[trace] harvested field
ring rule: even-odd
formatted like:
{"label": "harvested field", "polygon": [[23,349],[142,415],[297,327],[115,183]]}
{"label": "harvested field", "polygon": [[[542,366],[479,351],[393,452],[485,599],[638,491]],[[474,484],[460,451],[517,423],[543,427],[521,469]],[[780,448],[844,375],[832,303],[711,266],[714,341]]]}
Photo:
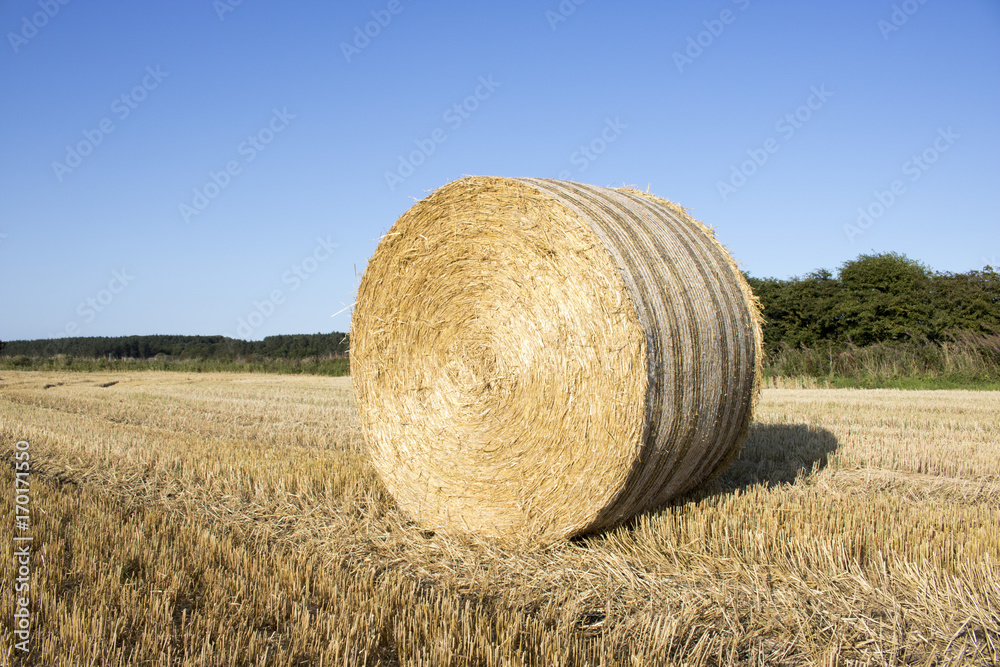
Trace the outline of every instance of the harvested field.
{"label": "harvested field", "polygon": [[[348,378],[232,374],[128,373],[43,373],[4,371],[0,381],[3,487],[12,490],[14,441],[31,443],[32,655],[43,665],[583,665],[996,664],[1000,659],[1000,396],[995,392],[793,389],[765,388],[741,457],[709,486],[609,532],[533,550],[469,538],[447,538],[422,531],[398,512],[368,461],[358,430]],[[2,620],[4,664],[20,664],[14,651],[10,606]],[[14,581],[13,560],[0,565],[4,582]],[[0,527],[5,544],[12,544],[13,522]],[[13,493],[2,497],[7,516],[13,515]]]}

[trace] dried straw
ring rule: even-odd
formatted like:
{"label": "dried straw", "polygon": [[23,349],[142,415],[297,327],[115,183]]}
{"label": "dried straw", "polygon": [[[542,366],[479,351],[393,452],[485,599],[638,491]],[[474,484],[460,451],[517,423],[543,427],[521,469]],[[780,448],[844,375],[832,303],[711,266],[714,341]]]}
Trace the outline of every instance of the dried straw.
{"label": "dried straw", "polygon": [[749,286],[713,232],[672,203],[635,190],[617,190],[548,179],[468,177],[443,186],[408,210],[382,239],[362,278],[352,322],[351,370],[360,421],[375,467],[402,509],[427,528],[445,533],[472,532],[503,537],[556,538],[605,528],[693,489],[730,464],[748,431],[760,382],[761,338],[759,311]]}

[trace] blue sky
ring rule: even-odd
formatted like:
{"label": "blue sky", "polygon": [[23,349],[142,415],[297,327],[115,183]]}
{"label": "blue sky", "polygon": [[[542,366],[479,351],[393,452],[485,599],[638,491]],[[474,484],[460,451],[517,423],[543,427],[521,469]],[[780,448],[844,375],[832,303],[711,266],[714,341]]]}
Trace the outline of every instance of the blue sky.
{"label": "blue sky", "polygon": [[900,251],[939,270],[965,271],[1000,262],[1000,7],[996,0],[799,2],[747,0],[700,2],[575,2],[437,3],[403,0],[325,3],[216,0],[113,3],[8,0],[0,5],[0,147],[0,339],[139,334],[221,334],[244,338],[348,329],[352,296],[377,240],[414,201],[450,181],[467,174],[564,178],[600,185],[635,185],[680,203],[711,226],[751,275],[785,277],[838,266],[864,252]]}

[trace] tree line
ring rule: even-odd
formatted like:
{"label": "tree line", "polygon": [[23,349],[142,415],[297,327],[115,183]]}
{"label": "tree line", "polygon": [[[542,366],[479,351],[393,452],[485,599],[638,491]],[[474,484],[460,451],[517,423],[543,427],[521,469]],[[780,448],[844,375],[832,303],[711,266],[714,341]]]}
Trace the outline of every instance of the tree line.
{"label": "tree line", "polygon": [[764,339],[767,352],[771,357],[783,348],[822,348],[920,342],[932,344],[966,339],[970,336],[995,336],[1000,330],[1000,273],[990,266],[964,273],[937,272],[902,254],[885,253],[860,256],[843,264],[835,275],[823,268],[801,277],[786,279],[747,277],[765,315]]}
{"label": "tree line", "polygon": [[222,336],[138,335],[115,337],[76,337],[55,339],[17,340],[4,343],[0,354],[9,357],[51,357],[62,355],[82,358],[127,359],[153,359],[157,358],[232,361],[238,359],[292,359],[345,357],[349,349],[349,334],[333,332],[327,333],[270,336],[258,341],[245,341]]}
{"label": "tree line", "polygon": [[[937,272],[899,253],[862,255],[841,265],[836,274],[824,269],[789,279],[746,277],[761,304],[768,373],[780,375],[811,375],[854,379],[914,377],[956,377],[1000,383],[1000,274],[991,266],[965,273]],[[141,360],[142,367],[340,374],[348,373],[349,335],[335,332],[314,334],[269,336],[260,341],[246,341],[220,336],[140,336],[71,338],[0,342],[0,367],[45,368],[69,367],[114,369],[137,366],[120,360]],[[87,358],[101,364],[86,364]]]}

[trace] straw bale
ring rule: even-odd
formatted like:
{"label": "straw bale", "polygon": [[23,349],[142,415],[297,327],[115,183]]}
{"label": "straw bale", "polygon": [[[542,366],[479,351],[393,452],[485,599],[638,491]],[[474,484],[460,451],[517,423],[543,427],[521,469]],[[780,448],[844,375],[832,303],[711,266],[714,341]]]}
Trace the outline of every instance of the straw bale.
{"label": "straw bale", "polygon": [[760,315],[750,288],[715,234],[675,204],[638,191],[534,178],[467,177],[441,187],[408,210],[381,240],[362,278],[352,320],[351,370],[360,423],[375,467],[401,508],[421,525],[437,531],[548,540],[607,528],[695,488],[730,464],[747,433],[760,383],[761,344]]}

